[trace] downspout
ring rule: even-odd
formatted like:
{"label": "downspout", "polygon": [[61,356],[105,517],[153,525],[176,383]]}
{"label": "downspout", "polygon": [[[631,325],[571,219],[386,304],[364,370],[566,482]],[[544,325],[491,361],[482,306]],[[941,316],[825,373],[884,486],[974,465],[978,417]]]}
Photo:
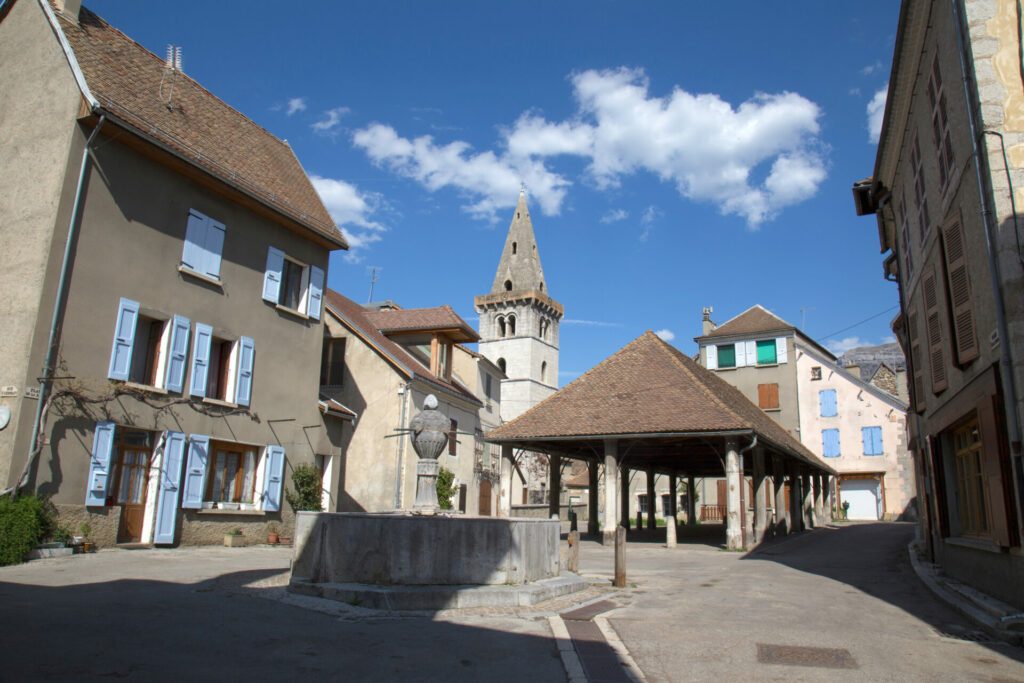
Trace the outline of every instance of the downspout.
{"label": "downspout", "polygon": [[979,144],[984,133],[975,117],[975,103],[969,83],[965,37],[967,30],[962,0],[951,0],[957,39],[958,55],[962,77],[962,82],[971,137],[976,183],[982,208],[981,215],[985,229],[985,243],[993,292],[1000,345],[1000,373],[1002,382],[1004,410],[1010,435],[1011,465],[1014,471],[1018,505],[1017,516],[1019,529],[1021,515],[1024,511],[1024,466],[1021,460],[1021,428],[1017,410],[1017,391],[1009,348],[1011,339],[1006,319],[1005,304],[1002,292],[998,256],[995,251],[993,235],[996,227],[992,225],[993,212],[990,206],[991,197],[987,191],[981,164],[988,164],[979,151]]}
{"label": "downspout", "polygon": [[[403,477],[404,471],[405,449],[405,443],[407,436],[403,434],[398,440],[398,444],[396,456],[396,475],[394,499],[394,507],[397,511],[402,509]],[[407,411],[407,405],[411,391],[411,382],[408,382],[400,387],[400,413],[399,428],[404,429],[406,425]]]}
{"label": "downspout", "polygon": [[67,287],[68,272],[72,258],[83,197],[83,190],[91,154],[90,147],[106,120],[104,112],[87,139],[84,146],[67,235],[48,336],[47,350],[43,366],[31,440],[32,448],[19,481],[11,488],[4,490],[2,494],[12,492],[15,498],[18,490],[26,484],[35,461],[42,449],[42,445],[40,436],[42,416],[53,374],[55,358],[59,343],[61,314]]}

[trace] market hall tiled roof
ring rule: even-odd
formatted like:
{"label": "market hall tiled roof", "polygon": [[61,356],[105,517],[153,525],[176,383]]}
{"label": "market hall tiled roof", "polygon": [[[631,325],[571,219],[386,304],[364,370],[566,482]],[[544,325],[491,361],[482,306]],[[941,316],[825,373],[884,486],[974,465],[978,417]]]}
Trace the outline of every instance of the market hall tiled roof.
{"label": "market hall tiled roof", "polygon": [[737,389],[649,331],[571,383],[518,417],[487,433],[486,439],[493,442],[538,441],[554,438],[577,437],[582,438],[670,434],[692,434],[749,431],[794,457],[821,470],[832,470],[788,432],[749,400]]}
{"label": "market hall tiled roof", "polygon": [[383,333],[393,333],[427,331],[449,331],[456,342],[475,342],[479,340],[479,334],[448,305],[438,307],[410,309],[390,309],[367,311],[365,316]]}
{"label": "market hall tiled roof", "polygon": [[407,350],[384,334],[375,324],[370,317],[371,313],[362,306],[334,290],[327,288],[325,292],[325,300],[328,310],[350,327],[370,345],[375,348],[411,379],[416,378],[446,393],[456,395],[477,405],[482,405],[479,399],[467,388],[456,382],[449,382],[431,373],[429,369]]}
{"label": "market hall tiled roof", "polygon": [[760,305],[755,305],[697,339],[743,335],[749,335],[769,332],[788,331],[796,329],[793,325],[780,318]]}
{"label": "market hall tiled roof", "polygon": [[193,165],[229,184],[234,185],[323,238],[336,247],[348,248],[347,243],[316,192],[290,146],[221,100],[184,73],[166,68],[164,60],[143,47],[83,6],[76,21],[64,12],[55,12],[56,16],[90,91],[105,111],[189,161]]}

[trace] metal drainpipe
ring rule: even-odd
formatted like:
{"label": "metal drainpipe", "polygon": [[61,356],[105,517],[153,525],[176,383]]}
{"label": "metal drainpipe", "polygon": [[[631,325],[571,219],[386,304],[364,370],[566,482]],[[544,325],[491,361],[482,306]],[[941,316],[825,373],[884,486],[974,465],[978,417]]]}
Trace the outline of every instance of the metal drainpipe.
{"label": "metal drainpipe", "polygon": [[16,498],[18,489],[24,486],[27,481],[34,462],[42,448],[40,437],[42,413],[53,373],[53,366],[59,339],[60,317],[67,284],[67,277],[77,230],[77,226],[82,202],[82,193],[90,156],[90,146],[106,120],[104,112],[87,139],[84,147],[64,252],[49,331],[47,350],[44,362],[31,440],[32,448],[21,477],[12,489],[8,489]]}
{"label": "metal drainpipe", "polygon": [[[404,434],[398,439],[398,445],[396,457],[396,481],[394,501],[394,506],[396,510],[400,510],[402,506],[402,496],[403,488],[402,484],[404,468],[404,459],[405,441],[408,436]],[[408,382],[403,385],[401,394],[400,417],[399,427],[404,429],[406,425],[407,405],[411,391],[411,382]]]}
{"label": "metal drainpipe", "polygon": [[1017,408],[1017,390],[1012,367],[1009,347],[1011,340],[1006,320],[1005,307],[1001,287],[998,255],[994,249],[994,228],[992,224],[993,212],[989,205],[990,198],[986,188],[981,164],[987,165],[979,150],[979,142],[985,133],[980,128],[974,114],[974,101],[969,84],[969,74],[966,61],[967,57],[964,39],[967,28],[962,0],[952,0],[951,4],[953,12],[962,82],[971,137],[976,183],[982,208],[981,215],[985,231],[985,243],[994,298],[998,332],[1000,339],[1000,373],[1002,381],[1004,410],[1010,432],[1011,459],[1016,481],[1018,509],[1018,527],[1021,514],[1024,510],[1024,465],[1021,461],[1021,434]]}

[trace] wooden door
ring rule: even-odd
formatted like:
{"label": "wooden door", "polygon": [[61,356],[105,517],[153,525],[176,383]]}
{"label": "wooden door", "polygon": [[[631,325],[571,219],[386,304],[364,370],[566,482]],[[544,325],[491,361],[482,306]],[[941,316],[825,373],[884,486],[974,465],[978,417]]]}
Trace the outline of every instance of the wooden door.
{"label": "wooden door", "polygon": [[492,487],[490,481],[486,479],[480,482],[479,499],[479,514],[482,516],[491,516],[491,503]]}
{"label": "wooden door", "polygon": [[141,542],[143,521],[144,521],[150,464],[150,454],[147,448],[122,444],[119,450],[118,478],[116,492],[116,503],[121,506],[121,516],[118,535],[118,542]]}

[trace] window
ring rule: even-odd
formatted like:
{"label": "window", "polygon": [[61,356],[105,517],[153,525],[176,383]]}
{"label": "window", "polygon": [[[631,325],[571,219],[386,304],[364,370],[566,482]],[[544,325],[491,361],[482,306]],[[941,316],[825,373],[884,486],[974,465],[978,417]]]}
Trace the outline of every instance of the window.
{"label": "window", "polygon": [[879,426],[862,427],[863,455],[883,455],[882,428]]}
{"label": "window", "polygon": [[233,340],[215,335],[212,326],[197,322],[193,347],[192,372],[189,393],[194,396],[219,400],[245,406],[250,405],[254,362],[254,342],[249,336]]}
{"label": "window", "polygon": [[507,375],[506,360],[503,358],[499,358],[496,364],[503,374]]}
{"label": "window", "polygon": [[448,443],[448,454],[451,456],[457,456],[457,437],[458,423],[456,419],[450,417],[450,427]]}
{"label": "window", "polygon": [[757,356],[757,365],[773,365],[778,363],[776,340],[772,339],[770,340],[759,340],[756,342]]}
{"label": "window", "polygon": [[837,416],[838,412],[837,407],[837,399],[836,390],[832,389],[820,390],[819,395],[820,417],[832,417]]}
{"label": "window", "polygon": [[206,500],[217,503],[252,504],[254,500],[257,464],[256,450],[236,444],[220,442],[211,442],[211,453]]}
{"label": "window", "polygon": [[504,317],[498,317],[497,322],[499,337],[505,337],[507,333],[507,326]]}
{"label": "window", "polygon": [[821,366],[813,366],[811,369],[811,381],[820,381],[822,378],[822,370]]}
{"label": "window", "polygon": [[504,287],[505,291],[512,291],[513,285],[511,280],[506,280],[504,283]]}
{"label": "window", "polygon": [[186,366],[190,320],[177,315],[168,318],[159,317],[155,314],[143,314],[139,302],[123,298],[119,302],[108,374],[109,379],[133,382],[177,392],[182,391]]}
{"label": "window", "polygon": [[542,361],[541,368],[541,382],[547,382],[547,365],[546,361]]}
{"label": "window", "polygon": [[345,338],[325,338],[323,345],[320,376],[320,386],[340,387],[343,385],[345,353]]}
{"label": "window", "polygon": [[224,225],[193,209],[188,214],[185,239],[181,261],[181,266],[186,272],[215,280],[220,280],[221,259],[226,229]]}
{"label": "window", "polygon": [[513,337],[516,335],[516,317],[513,315],[509,315],[507,318],[507,322],[508,336]]}
{"label": "window", "polygon": [[549,326],[549,322],[546,318],[540,317],[538,323],[538,335],[540,339],[546,339],[547,337]]}
{"label": "window", "polygon": [[638,494],[638,511],[641,513],[646,514],[648,510],[647,499],[647,494]]}
{"label": "window", "polygon": [[512,253],[513,255],[517,254],[517,244],[516,242],[512,242]]}
{"label": "window", "polygon": [[900,227],[900,234],[901,238],[900,251],[903,261],[903,282],[906,287],[913,278],[913,269],[912,246],[910,242],[910,235],[909,222],[906,209],[905,191],[901,191],[900,203],[896,208],[897,215]]}
{"label": "window", "polygon": [[914,195],[919,233],[920,244],[924,245],[930,229],[930,219],[927,204],[926,191],[918,138],[916,133],[911,148],[910,160],[913,176]]}
{"label": "window", "polygon": [[840,450],[839,429],[832,429],[826,429],[822,430],[823,453],[824,457],[840,457]]}
{"label": "window", "polygon": [[768,384],[758,384],[758,397],[759,407],[764,410],[780,410],[779,397],[779,387],[777,383],[770,383]]}
{"label": "window", "polygon": [[949,223],[942,228],[942,246],[952,320],[952,330],[955,343],[954,348],[957,364],[963,366],[977,358],[979,353],[970,281],[966,251],[967,247],[963,227],[958,214]]}
{"label": "window", "polygon": [[484,373],[484,394],[487,399],[493,399],[493,385],[492,387],[493,380],[492,376],[488,373]]}
{"label": "window", "polygon": [[264,300],[307,316],[315,320],[320,320],[325,271],[315,266],[303,264],[287,256],[280,250],[270,246],[268,252],[262,296]]}
{"label": "window", "polygon": [[673,506],[673,501],[671,495],[667,494],[662,494],[662,508],[664,516],[669,517],[673,516],[675,513]]}
{"label": "window", "polygon": [[728,345],[722,345],[717,347],[718,368],[731,368],[736,367],[736,348],[734,344],[730,344]]}
{"label": "window", "polygon": [[982,460],[982,445],[978,421],[974,418],[969,424],[953,432],[953,445],[956,463],[956,481],[961,533],[965,535],[987,536],[990,532],[990,526],[987,514],[987,493]]}
{"label": "window", "polygon": [[932,113],[932,121],[933,143],[935,147],[940,177],[940,187],[945,191],[954,169],[954,158],[949,121],[947,114],[947,104],[940,71],[938,53],[933,61],[928,87],[928,95]]}

